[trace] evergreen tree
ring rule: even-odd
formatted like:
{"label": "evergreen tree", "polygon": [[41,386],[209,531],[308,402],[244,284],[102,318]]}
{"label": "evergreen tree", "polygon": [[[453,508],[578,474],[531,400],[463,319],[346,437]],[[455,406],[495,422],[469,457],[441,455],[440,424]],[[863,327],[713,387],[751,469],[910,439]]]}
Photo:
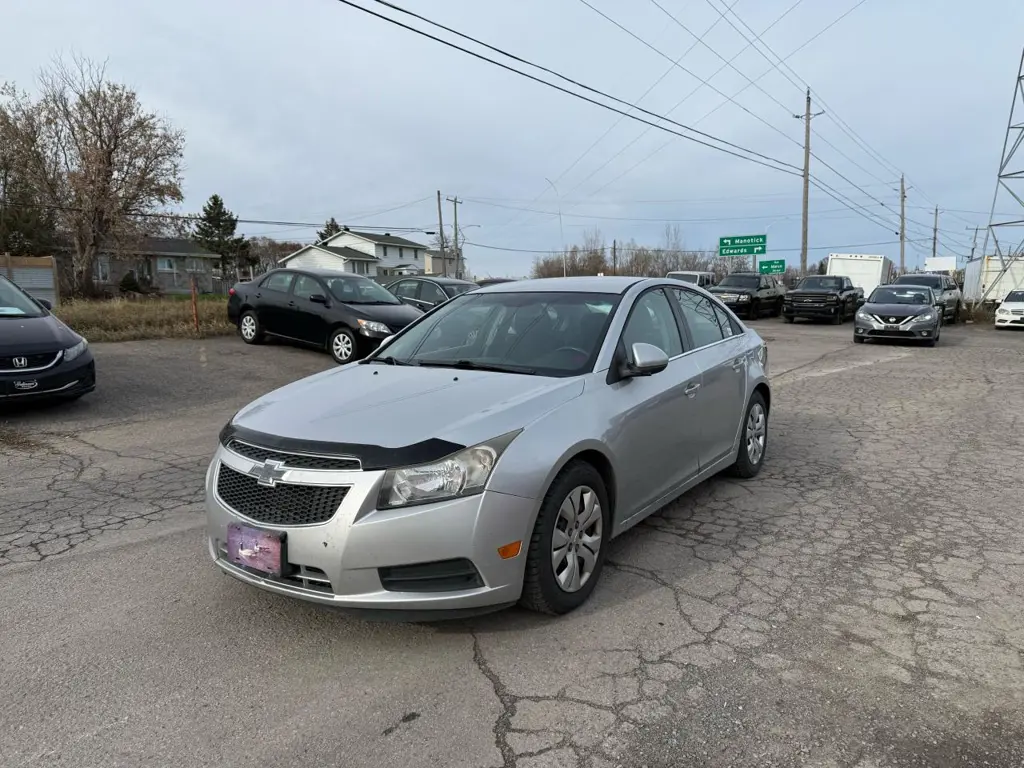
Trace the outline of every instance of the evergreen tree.
{"label": "evergreen tree", "polygon": [[317,242],[319,243],[343,231],[337,222],[334,217],[332,217],[326,221],[323,229],[317,231]]}
{"label": "evergreen tree", "polygon": [[232,267],[244,266],[248,253],[246,238],[235,236],[238,218],[227,209],[221,197],[214,193],[203,207],[202,213],[194,228],[192,239],[209,251],[220,255],[220,264],[223,275]]}

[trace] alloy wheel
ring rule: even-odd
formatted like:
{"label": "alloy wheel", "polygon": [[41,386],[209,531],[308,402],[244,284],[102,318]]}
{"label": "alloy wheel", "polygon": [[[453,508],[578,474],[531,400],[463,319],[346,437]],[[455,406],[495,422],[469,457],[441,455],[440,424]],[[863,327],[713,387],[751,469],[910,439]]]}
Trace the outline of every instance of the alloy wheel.
{"label": "alloy wheel", "polygon": [[251,340],[255,337],[257,330],[257,324],[255,319],[252,315],[246,314],[241,321],[241,333],[244,339]]}
{"label": "alloy wheel", "polygon": [[334,338],[332,344],[332,351],[336,359],[340,361],[346,361],[352,357],[354,350],[352,338],[345,333],[339,333]]}
{"label": "alloy wheel", "polygon": [[597,493],[588,486],[577,486],[566,497],[560,506],[552,535],[551,560],[556,582],[563,591],[571,593],[580,590],[589,580],[594,573],[603,539],[603,513]]}
{"label": "alloy wheel", "polygon": [[761,460],[764,453],[766,434],[766,419],[764,409],[760,403],[754,403],[749,412],[745,431],[747,454],[749,461],[756,466]]}

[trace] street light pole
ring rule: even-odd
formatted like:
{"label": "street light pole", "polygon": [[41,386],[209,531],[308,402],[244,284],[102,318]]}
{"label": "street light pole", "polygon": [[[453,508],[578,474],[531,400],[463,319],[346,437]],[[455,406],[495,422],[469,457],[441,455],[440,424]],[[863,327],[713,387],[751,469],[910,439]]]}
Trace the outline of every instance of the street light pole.
{"label": "street light pole", "polygon": [[563,277],[567,276],[566,257],[565,240],[562,220],[561,199],[557,188],[551,180],[545,177],[545,181],[551,186],[555,193],[558,201],[558,214],[560,234],[562,255]]}

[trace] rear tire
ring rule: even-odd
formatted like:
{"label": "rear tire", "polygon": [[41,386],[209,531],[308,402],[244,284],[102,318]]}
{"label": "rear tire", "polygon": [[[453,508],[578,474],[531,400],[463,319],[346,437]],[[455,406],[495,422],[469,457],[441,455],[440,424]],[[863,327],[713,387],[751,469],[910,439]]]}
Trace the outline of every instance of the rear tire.
{"label": "rear tire", "polygon": [[259,344],[264,340],[265,334],[255,312],[251,310],[246,310],[240,317],[238,323],[239,333],[244,342],[248,344]]}
{"label": "rear tire", "polygon": [[358,348],[355,335],[348,328],[339,328],[332,332],[328,340],[327,349],[337,364],[344,365],[358,359]]}
{"label": "rear tire", "polygon": [[960,323],[961,309],[961,304],[958,302],[956,305],[953,316],[952,321],[954,325]]}
{"label": "rear tire", "polygon": [[[604,482],[599,472],[589,462],[573,461],[557,475],[545,496],[530,539],[520,605],[530,610],[551,615],[563,615],[579,607],[588,599],[595,588],[603,568],[611,532],[609,503]],[[585,517],[574,514],[582,508]]]}
{"label": "rear tire", "polygon": [[739,450],[736,461],[730,468],[730,474],[740,478],[750,479],[756,476],[763,466],[768,444],[768,411],[761,393],[755,392],[749,402],[743,418]]}

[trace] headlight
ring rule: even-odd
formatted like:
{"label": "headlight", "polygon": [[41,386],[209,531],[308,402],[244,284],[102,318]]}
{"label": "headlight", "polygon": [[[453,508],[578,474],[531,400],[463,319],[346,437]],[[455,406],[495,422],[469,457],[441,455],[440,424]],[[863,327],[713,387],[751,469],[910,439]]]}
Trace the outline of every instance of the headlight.
{"label": "headlight", "polygon": [[917,316],[913,322],[928,322],[934,320],[934,315],[931,313],[927,313],[922,315]]}
{"label": "headlight", "polygon": [[839,298],[837,295],[833,295],[829,294],[827,298],[828,302],[838,302]]}
{"label": "headlight", "polygon": [[371,332],[390,334],[391,330],[384,324],[379,322],[366,320],[362,319],[358,319],[357,321],[361,329]]}
{"label": "headlight", "polygon": [[738,301],[742,302],[745,301],[750,301],[751,298],[750,295],[744,294],[742,294],[738,296]]}
{"label": "headlight", "polygon": [[1011,314],[1010,310],[1001,308],[997,309],[997,314],[1002,315],[1009,315]]}
{"label": "headlight", "polygon": [[84,337],[78,343],[64,350],[64,358],[65,362],[70,362],[83,354],[88,349],[88,341]]}
{"label": "headlight", "polygon": [[870,320],[870,316],[866,313],[859,310],[856,314],[857,319],[864,320],[866,320],[864,321]]}
{"label": "headlight", "polygon": [[435,463],[389,470],[385,473],[377,508],[386,509],[439,501],[472,495],[482,492],[498,460],[506,448],[522,430],[518,430],[465,449]]}
{"label": "headlight", "polygon": [[767,343],[763,342],[759,348],[757,353],[760,364],[764,367],[767,365],[768,353]]}

